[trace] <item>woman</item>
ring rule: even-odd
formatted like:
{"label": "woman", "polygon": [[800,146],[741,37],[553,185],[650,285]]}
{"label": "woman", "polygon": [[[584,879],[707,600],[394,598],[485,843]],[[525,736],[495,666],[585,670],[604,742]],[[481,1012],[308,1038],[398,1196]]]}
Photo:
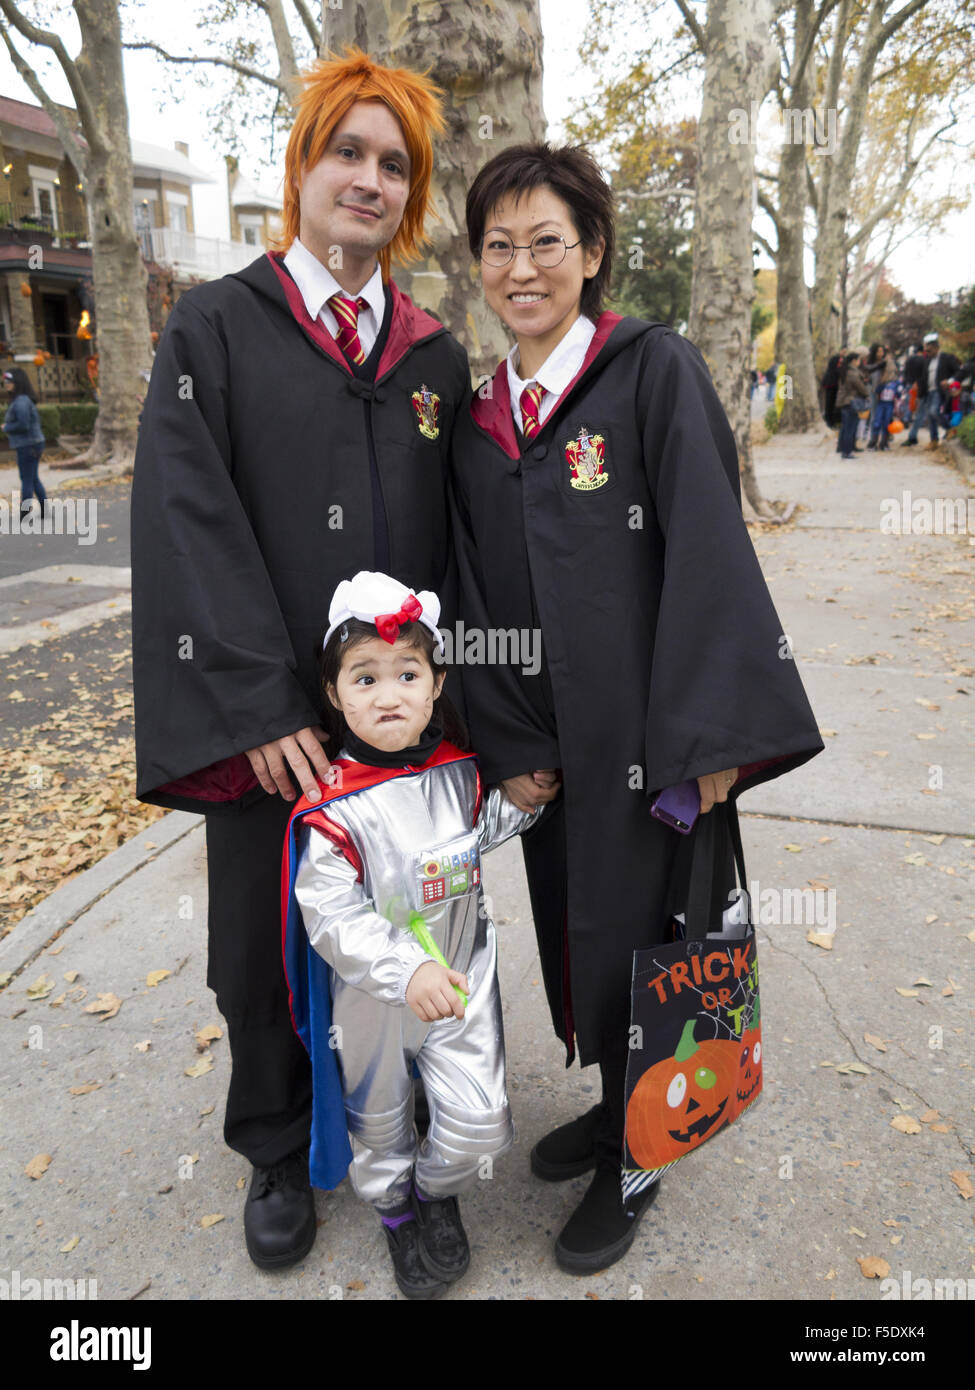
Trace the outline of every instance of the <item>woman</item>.
{"label": "woman", "polygon": [[527,809],[551,797],[558,772],[565,793],[522,839],[546,991],[557,1034],[583,1065],[599,1063],[604,1099],[593,1111],[541,1140],[531,1154],[535,1175],[554,1181],[597,1169],[587,1193],[555,1243],[560,1267],[579,1274],[606,1267],[624,1255],[657,1184],[623,1207],[620,1177],[633,951],[664,940],[665,904],[679,834],[649,815],[649,793],[696,777],[703,810],[812,757],[823,746],[792,660],[780,660],[784,640],[741,515],[735,442],[698,349],[667,327],[602,311],[614,249],[613,195],[587,151],[532,145],[507,149],[482,168],[467,197],[467,223],[487,302],[516,336],[516,346],[455,426],[452,452],[454,523],[465,628],[530,631],[540,635],[540,659],[532,665],[465,665],[464,690],[473,743],[487,783],[502,781],[515,805]]}
{"label": "woman", "polygon": [[865,355],[858,351],[846,350],[839,371],[839,382],[836,401],[837,408],[841,413],[841,424],[837,446],[837,451],[843,459],[852,459],[857,451],[855,444],[857,430],[861,411],[868,409],[868,384],[863,365]]}
{"label": "woman", "polygon": [[21,485],[21,515],[31,513],[35,492],[43,512],[47,497],[46,491],[39,477],[38,466],[45,445],[45,441],[36,404],[36,394],[28,376],[22,369],[17,367],[3,372],[4,388],[12,398],[3,423],[3,429],[7,433],[9,446],[15,450]]}
{"label": "woman", "polygon": [[834,354],[829,360],[820,384],[822,412],[827,426],[831,428],[838,428],[840,421],[836,408],[836,398],[839,378],[838,371],[842,358],[841,354]]}

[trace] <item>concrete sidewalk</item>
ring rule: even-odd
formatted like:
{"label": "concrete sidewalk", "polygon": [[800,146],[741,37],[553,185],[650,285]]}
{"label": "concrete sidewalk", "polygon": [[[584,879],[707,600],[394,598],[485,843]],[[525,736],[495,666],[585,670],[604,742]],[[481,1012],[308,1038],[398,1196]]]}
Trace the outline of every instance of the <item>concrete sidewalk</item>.
{"label": "concrete sidewalk", "polygon": [[[598,1276],[576,1280],[557,1271],[551,1245],[587,1180],[549,1186],[530,1177],[527,1153],[537,1136],[595,1102],[596,1071],[566,1070],[548,1021],[518,844],[509,844],[485,860],[485,884],[500,933],[511,1096],[519,1141],[462,1206],[472,1245],[471,1272],[446,1298],[881,1299],[880,1281],[864,1278],[857,1258],[880,1256],[895,1279],[974,1279],[975,1204],[961,1195],[975,1158],[975,921],[972,892],[975,821],[973,549],[965,536],[887,535],[879,530],[885,497],[967,497],[961,477],[934,455],[908,450],[842,463],[829,436],[781,437],[756,452],[763,491],[805,504],[796,526],[756,535],[756,544],[826,740],[827,754],[742,799],[749,879],[757,880],[765,1062],[765,1097],[739,1124],[671,1171],[627,1258]],[[18,971],[0,998],[4,1247],[0,1277],[94,1279],[99,1298],[395,1298],[381,1231],[347,1186],[317,1196],[321,1228],[315,1249],[300,1266],[273,1276],[256,1270],[244,1253],[241,1213],[249,1165],[223,1145],[220,1123],[230,1067],[225,1038],[198,1054],[194,1033],[220,1020],[205,982],[206,890],[202,822],[174,813],[45,901],[3,942],[0,971]],[[822,921],[783,922],[783,892],[809,886]],[[121,1009],[105,1022],[86,1010],[99,993],[117,995]],[[807,942],[807,932],[836,924],[831,951]],[[52,1155],[49,1168],[34,1181],[23,1170],[36,1153]],[[28,988],[43,975],[53,984],[45,998],[29,1000]],[[900,1133],[891,1119],[916,1118],[920,1133]],[[196,1077],[184,1073],[204,1056],[214,1065]]]}

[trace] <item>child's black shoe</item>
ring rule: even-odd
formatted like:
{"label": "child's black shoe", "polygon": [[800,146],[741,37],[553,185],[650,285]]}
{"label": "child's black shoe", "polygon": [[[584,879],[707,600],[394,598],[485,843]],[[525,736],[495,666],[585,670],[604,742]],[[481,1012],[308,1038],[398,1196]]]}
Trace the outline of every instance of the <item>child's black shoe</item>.
{"label": "child's black shoe", "polygon": [[420,1195],[419,1190],[414,1188],[413,1206],[420,1237],[420,1257],[430,1274],[449,1283],[460,1278],[467,1271],[470,1261],[469,1243],[460,1217],[458,1199],[454,1196],[439,1199]]}
{"label": "child's black shoe", "polygon": [[429,1272],[421,1257],[420,1236],[416,1220],[411,1218],[394,1227],[382,1222],[393,1265],[395,1280],[400,1291],[409,1299],[430,1299],[438,1296],[446,1288],[446,1283]]}

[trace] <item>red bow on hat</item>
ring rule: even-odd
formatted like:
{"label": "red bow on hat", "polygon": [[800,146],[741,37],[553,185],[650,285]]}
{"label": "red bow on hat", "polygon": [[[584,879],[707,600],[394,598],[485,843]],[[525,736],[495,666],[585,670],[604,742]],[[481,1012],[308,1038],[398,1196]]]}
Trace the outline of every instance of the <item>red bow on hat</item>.
{"label": "red bow on hat", "polygon": [[400,626],[407,622],[419,620],[422,614],[422,606],[415,595],[411,594],[404,602],[398,612],[376,616],[375,623],[379,636],[391,645],[395,643],[399,635]]}

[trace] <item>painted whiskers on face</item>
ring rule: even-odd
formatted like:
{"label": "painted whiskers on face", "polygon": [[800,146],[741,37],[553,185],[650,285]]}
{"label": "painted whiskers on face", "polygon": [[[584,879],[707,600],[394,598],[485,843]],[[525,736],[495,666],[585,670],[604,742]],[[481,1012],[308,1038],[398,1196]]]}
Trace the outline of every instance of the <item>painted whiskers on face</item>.
{"label": "painted whiskers on face", "polygon": [[342,712],[352,733],[373,747],[389,752],[395,752],[415,745],[433,716],[433,706],[445,678],[445,672],[435,673],[424,651],[400,639],[392,645],[377,636],[358,643],[344,656],[336,684],[327,691],[331,703]]}

